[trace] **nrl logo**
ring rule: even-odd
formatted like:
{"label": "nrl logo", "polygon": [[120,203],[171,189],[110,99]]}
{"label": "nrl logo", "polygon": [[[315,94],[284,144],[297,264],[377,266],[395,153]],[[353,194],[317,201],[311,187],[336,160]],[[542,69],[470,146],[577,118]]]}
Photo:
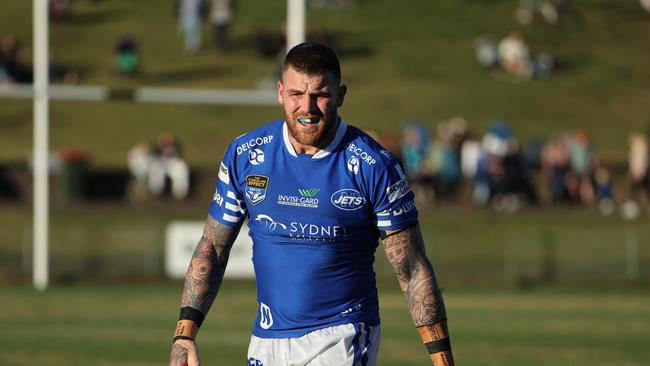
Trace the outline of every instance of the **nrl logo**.
{"label": "nrl logo", "polygon": [[246,178],[246,183],[245,192],[246,196],[252,205],[255,205],[263,201],[266,197],[267,188],[269,180],[268,176],[256,175],[248,175]]}

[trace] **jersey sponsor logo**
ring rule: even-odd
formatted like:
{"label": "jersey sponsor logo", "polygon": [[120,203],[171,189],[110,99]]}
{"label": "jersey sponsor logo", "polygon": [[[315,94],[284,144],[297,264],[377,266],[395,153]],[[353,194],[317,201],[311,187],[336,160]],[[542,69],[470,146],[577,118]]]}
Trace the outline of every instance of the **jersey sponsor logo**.
{"label": "jersey sponsor logo", "polygon": [[218,177],[223,183],[228,184],[230,183],[229,174],[228,168],[221,162],[219,170]]}
{"label": "jersey sponsor logo", "polygon": [[392,159],[394,157],[392,153],[389,151],[385,149],[381,149],[383,150],[380,150],[380,153],[386,157],[390,159]]}
{"label": "jersey sponsor logo", "polygon": [[354,174],[358,174],[359,170],[359,161],[357,157],[353,156],[352,156],[348,159],[347,164],[347,169]]}
{"label": "jersey sponsor logo", "polygon": [[247,366],[264,366],[262,362],[262,361],[259,360],[251,357],[251,358],[248,359],[248,363]]}
{"label": "jersey sponsor logo", "polygon": [[331,197],[331,201],[334,206],[342,210],[350,211],[360,209],[365,203],[365,199],[360,192],[353,189],[346,188],[336,191]]}
{"label": "jersey sponsor logo", "polygon": [[273,324],[273,320],[272,313],[270,307],[265,304],[261,302],[260,303],[260,321],[259,323],[261,328],[265,329],[269,329]]}
{"label": "jersey sponsor logo", "polygon": [[255,205],[263,201],[266,197],[266,195],[269,179],[267,176],[257,175],[248,175],[246,178],[246,184],[245,193],[247,198],[252,205]]}
{"label": "jersey sponsor logo", "polygon": [[300,196],[288,195],[284,195],[282,194],[278,195],[278,204],[291,206],[311,208],[318,208],[319,199],[314,197],[320,190],[319,188],[312,188],[310,189],[299,189]]}
{"label": "jersey sponsor logo", "polygon": [[350,151],[356,155],[364,162],[370,165],[374,165],[376,163],[376,159],[370,154],[365,151],[360,147],[359,147],[352,143],[349,143],[346,148]]}
{"label": "jersey sponsor logo", "polygon": [[321,190],[318,188],[313,188],[309,189],[298,189],[299,192],[301,196],[308,197],[313,197]]}
{"label": "jersey sponsor logo", "polygon": [[399,164],[395,164],[394,167],[401,180],[392,185],[387,188],[388,199],[390,203],[391,203],[402,197],[411,191],[411,190],[408,184],[407,178]]}
{"label": "jersey sponsor logo", "polygon": [[224,201],[224,199],[217,190],[217,192],[216,190],[213,197],[213,201],[217,203],[220,206],[222,206]]}
{"label": "jersey sponsor logo", "polygon": [[401,215],[406,214],[414,210],[417,207],[413,199],[396,208],[393,208],[377,213],[378,218],[382,219],[386,219],[390,217],[396,217]]}
{"label": "jersey sponsor logo", "polygon": [[293,221],[286,224],[275,220],[267,214],[258,214],[253,221],[258,223],[270,232],[276,232],[287,237],[292,240],[296,240],[314,242],[335,242],[345,239],[346,235],[346,228],[339,225],[323,225]]}
{"label": "jersey sponsor logo", "polygon": [[289,233],[291,238],[300,240],[313,241],[333,242],[342,239],[345,235],[346,230],[343,226],[337,225],[321,225],[310,223],[303,223],[294,221],[289,224]]}
{"label": "jersey sponsor logo", "polygon": [[241,155],[243,153],[252,149],[257,146],[265,145],[271,143],[273,139],[273,135],[268,135],[268,136],[253,138],[238,145],[236,149],[237,155]]}
{"label": "jersey sponsor logo", "polygon": [[387,193],[389,202],[391,203],[404,196],[411,190],[406,179],[401,179],[401,180],[392,185],[387,188]]}
{"label": "jersey sponsor logo", "polygon": [[412,200],[407,202],[401,206],[397,208],[392,210],[392,216],[396,217],[397,216],[408,213],[412,211],[416,208],[415,202]]}
{"label": "jersey sponsor logo", "polygon": [[260,149],[255,148],[257,149],[250,150],[248,157],[249,162],[253,165],[258,165],[262,164],[265,160],[264,152]]}
{"label": "jersey sponsor logo", "polygon": [[286,225],[280,222],[276,221],[274,221],[274,219],[267,215],[263,214],[258,214],[254,221],[262,223],[268,230],[272,232],[279,228],[279,229],[284,230],[288,229]]}

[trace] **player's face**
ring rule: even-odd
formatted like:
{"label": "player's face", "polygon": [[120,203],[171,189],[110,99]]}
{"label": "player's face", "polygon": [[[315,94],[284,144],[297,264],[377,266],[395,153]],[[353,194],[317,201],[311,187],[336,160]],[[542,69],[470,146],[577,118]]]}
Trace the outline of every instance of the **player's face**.
{"label": "player's face", "polygon": [[302,153],[314,153],[327,146],[333,137],[338,126],[337,115],[337,108],[342,105],[346,90],[345,85],[340,85],[330,73],[322,75],[310,75],[296,71],[293,67],[289,67],[283,74],[282,80],[277,83],[279,101],[282,106],[291,141],[297,152]]}

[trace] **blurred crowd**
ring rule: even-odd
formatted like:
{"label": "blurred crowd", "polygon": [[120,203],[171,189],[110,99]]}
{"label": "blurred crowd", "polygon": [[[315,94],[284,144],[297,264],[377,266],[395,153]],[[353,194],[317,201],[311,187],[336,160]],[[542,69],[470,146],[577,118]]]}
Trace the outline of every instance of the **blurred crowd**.
{"label": "blurred crowd", "polygon": [[599,157],[589,133],[582,129],[562,133],[556,136],[530,138],[520,142],[508,121],[498,120],[490,122],[482,135],[474,134],[463,117],[454,117],[439,123],[433,128],[427,123],[415,121],[405,122],[400,136],[378,136],[379,140],[400,159],[418,197],[424,205],[439,202],[459,202],[469,200],[478,207],[491,207],[497,210],[512,212],[524,207],[533,207],[541,204],[585,206],[598,207],[603,214],[611,214],[615,209],[616,202],[626,205],[636,205],[637,211],[648,208],[648,199],[650,188],[648,169],[650,153],[648,147],[649,134],[631,133],[626,187],[615,198],[611,168],[605,165]]}

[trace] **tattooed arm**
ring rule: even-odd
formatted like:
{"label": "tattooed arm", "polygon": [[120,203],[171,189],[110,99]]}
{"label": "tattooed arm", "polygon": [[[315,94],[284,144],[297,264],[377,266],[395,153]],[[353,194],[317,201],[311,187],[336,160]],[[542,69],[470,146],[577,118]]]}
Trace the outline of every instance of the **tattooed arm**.
{"label": "tattooed arm", "polygon": [[[241,226],[232,227],[221,224],[210,216],[208,216],[202,237],[197,245],[188,268],[181,300],[181,308],[192,308],[189,310],[200,312],[200,316],[204,316],[209,310],[215,299],[221,284],[228,260],[230,251],[239,231]],[[199,365],[198,350],[193,339],[178,339],[173,344],[170,357],[170,366]],[[190,327],[194,329],[194,334],[199,328],[190,323]],[[178,327],[176,333],[180,335]]]}
{"label": "tattooed arm", "polygon": [[403,230],[386,231],[381,233],[383,245],[389,261],[392,265],[396,274],[401,289],[404,293],[411,316],[424,342],[431,354],[431,358],[435,366],[454,366],[453,354],[448,346],[449,338],[445,308],[441,292],[437,282],[433,268],[426,255],[420,227],[416,225]]}

